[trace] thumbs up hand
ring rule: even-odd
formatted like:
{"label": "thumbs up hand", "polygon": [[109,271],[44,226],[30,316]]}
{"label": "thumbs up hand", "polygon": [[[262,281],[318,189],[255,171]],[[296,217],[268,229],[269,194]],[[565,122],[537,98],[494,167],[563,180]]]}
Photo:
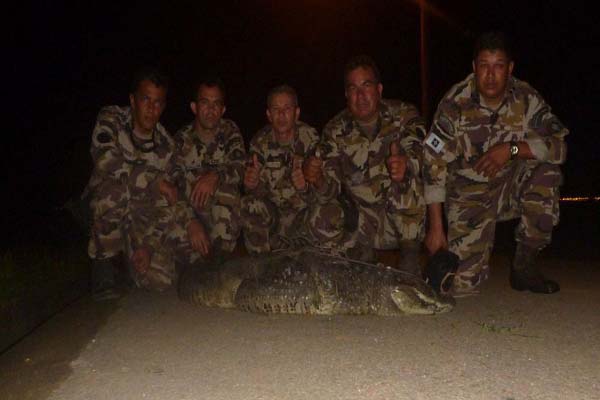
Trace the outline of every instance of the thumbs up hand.
{"label": "thumbs up hand", "polygon": [[302,157],[298,156],[294,156],[293,161],[291,177],[294,187],[299,191],[305,191],[307,188],[307,182],[305,179],[304,174],[302,168],[303,161]]}
{"label": "thumbs up hand", "polygon": [[401,146],[395,141],[390,144],[390,154],[386,161],[388,169],[391,179],[395,182],[401,182],[404,178],[407,166],[408,158],[401,149]]}
{"label": "thumbs up hand", "polygon": [[260,173],[262,166],[258,160],[257,154],[253,154],[250,163],[246,165],[246,168],[244,176],[244,187],[248,190],[253,190],[258,186]]}
{"label": "thumbs up hand", "polygon": [[303,164],[303,170],[305,179],[309,183],[313,185],[318,189],[325,183],[323,175],[323,162],[320,156],[320,152],[318,148],[314,156],[309,157]]}

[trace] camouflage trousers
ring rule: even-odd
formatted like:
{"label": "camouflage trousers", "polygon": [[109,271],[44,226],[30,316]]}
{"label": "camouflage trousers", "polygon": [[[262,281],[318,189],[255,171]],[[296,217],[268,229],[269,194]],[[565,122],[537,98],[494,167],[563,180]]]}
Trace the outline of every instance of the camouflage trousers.
{"label": "camouflage trousers", "polygon": [[559,222],[559,188],[561,181],[561,174],[558,166],[533,160],[520,160],[515,162],[503,176],[495,178],[489,182],[477,183],[458,176],[447,184],[448,189],[446,205],[449,249],[460,257],[461,261],[454,281],[455,287],[459,291],[474,288],[489,277],[489,259],[493,247],[496,222],[521,218],[515,232],[515,239],[529,247],[539,249],[550,243],[553,227]]}
{"label": "camouflage trousers", "polygon": [[[341,202],[335,202],[328,205],[328,217],[317,216],[318,220],[310,222],[312,227],[320,237],[331,237],[335,243],[335,247],[345,250],[359,246],[380,249],[395,249],[399,247],[399,241],[404,240],[422,241],[424,234],[424,221],[426,209],[422,189],[410,187],[408,190],[400,185],[393,184],[382,202],[369,204],[363,201],[354,201],[348,198]],[[341,212],[335,212],[331,209],[342,204],[351,204],[342,208]],[[344,234],[339,234],[341,224]],[[342,221],[340,225],[340,213]],[[314,223],[320,221],[319,225]]]}
{"label": "camouflage trousers", "polygon": [[241,202],[239,190],[237,185],[220,185],[211,197],[205,207],[195,210],[196,216],[208,232],[213,247],[228,252],[232,252],[236,245],[241,230],[240,211]]}
{"label": "camouflage trousers", "polygon": [[[324,208],[317,205],[305,206],[297,208],[291,207],[279,207],[271,200],[250,195],[242,196],[242,209],[241,213],[245,246],[249,253],[256,254],[267,252],[281,248],[285,245],[286,239],[301,238],[312,243],[319,241],[324,237],[316,235],[309,222],[319,218],[316,216],[325,214]],[[325,235],[330,235],[330,232],[325,232]]]}
{"label": "camouflage trousers", "polygon": [[144,248],[151,253],[150,265],[147,271],[142,274],[131,268],[133,278],[138,286],[154,290],[163,290],[175,283],[179,272],[177,267],[193,263],[199,260],[201,256],[192,249],[187,233],[186,224],[189,220],[188,206],[181,202],[173,206],[153,206],[130,204],[131,212],[129,218],[126,255],[129,260],[137,249]]}
{"label": "camouflage trousers", "polygon": [[94,189],[90,203],[93,223],[92,221],[90,240],[88,246],[88,254],[91,259],[106,259],[115,256],[124,250],[124,223],[127,213],[127,205],[129,194],[126,185],[119,182],[112,182],[107,180]]}

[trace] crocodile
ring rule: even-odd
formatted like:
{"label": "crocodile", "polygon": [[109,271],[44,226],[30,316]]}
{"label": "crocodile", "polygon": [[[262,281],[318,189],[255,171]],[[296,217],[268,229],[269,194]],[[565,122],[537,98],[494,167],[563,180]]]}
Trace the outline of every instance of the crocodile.
{"label": "crocodile", "polygon": [[285,250],[257,256],[246,256],[200,267],[190,266],[181,272],[178,284],[178,295],[181,300],[197,305],[237,309],[245,311],[270,314],[300,314],[323,315],[343,314],[360,315],[365,314],[388,316],[443,313],[452,310],[455,303],[452,297],[437,293],[419,277],[387,266],[354,260],[314,247]]}

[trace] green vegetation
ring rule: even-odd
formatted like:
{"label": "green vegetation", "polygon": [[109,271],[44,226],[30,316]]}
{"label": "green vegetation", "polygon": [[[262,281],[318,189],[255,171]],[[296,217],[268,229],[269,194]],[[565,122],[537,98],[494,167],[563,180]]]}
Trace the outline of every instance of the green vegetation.
{"label": "green vegetation", "polygon": [[530,338],[540,338],[539,336],[531,335],[520,333],[523,327],[522,324],[515,326],[503,325],[492,323],[480,322],[475,323],[480,326],[483,330],[488,332],[500,334],[509,334],[509,335],[525,337]]}

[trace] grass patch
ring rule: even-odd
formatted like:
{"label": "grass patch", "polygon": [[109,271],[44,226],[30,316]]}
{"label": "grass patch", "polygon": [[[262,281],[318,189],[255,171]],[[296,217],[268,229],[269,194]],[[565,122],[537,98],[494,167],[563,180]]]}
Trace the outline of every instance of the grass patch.
{"label": "grass patch", "polygon": [[481,322],[476,322],[476,325],[480,326],[484,331],[492,333],[501,334],[505,334],[529,338],[540,338],[539,336],[523,334],[521,332],[523,325],[514,326],[497,324],[493,323]]}

